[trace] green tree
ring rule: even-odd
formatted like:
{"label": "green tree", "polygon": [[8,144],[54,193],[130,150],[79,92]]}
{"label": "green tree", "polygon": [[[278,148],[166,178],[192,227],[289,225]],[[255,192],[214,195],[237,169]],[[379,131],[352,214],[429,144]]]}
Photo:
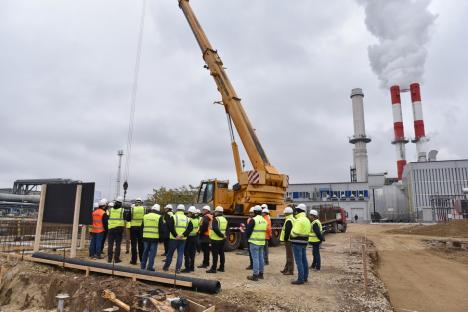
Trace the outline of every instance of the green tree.
{"label": "green tree", "polygon": [[153,194],[148,195],[148,200],[152,205],[157,203],[163,207],[168,204],[191,204],[195,202],[195,197],[198,192],[198,188],[191,185],[186,186],[185,185],[175,188],[171,188],[161,187],[157,189],[153,189]]}

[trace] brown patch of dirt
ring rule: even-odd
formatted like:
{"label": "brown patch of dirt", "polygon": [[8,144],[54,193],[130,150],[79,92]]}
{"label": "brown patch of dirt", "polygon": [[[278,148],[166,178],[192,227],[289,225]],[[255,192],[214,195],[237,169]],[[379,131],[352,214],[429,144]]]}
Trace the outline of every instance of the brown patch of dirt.
{"label": "brown patch of dirt", "polygon": [[432,225],[420,225],[422,224],[402,228],[389,230],[388,233],[393,234],[399,234],[422,235],[428,236],[449,237],[453,237],[468,238],[468,219],[463,220],[454,220],[449,222],[436,224]]}

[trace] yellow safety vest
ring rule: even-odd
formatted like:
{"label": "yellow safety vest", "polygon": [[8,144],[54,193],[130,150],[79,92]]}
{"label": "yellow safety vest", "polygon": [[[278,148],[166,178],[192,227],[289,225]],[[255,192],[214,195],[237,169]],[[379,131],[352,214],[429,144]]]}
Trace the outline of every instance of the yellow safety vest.
{"label": "yellow safety vest", "polygon": [[[226,236],[226,231],[228,222],[226,218],[223,216],[217,216],[219,217],[215,217],[215,218],[218,222],[220,232]],[[225,239],[225,237],[223,238],[217,235],[212,229],[212,221],[210,224],[210,232],[209,237],[211,240],[215,240],[217,241]]]}
{"label": "yellow safety vest", "polygon": [[322,225],[319,219],[315,219],[317,220],[312,221],[311,226],[309,237],[309,242],[313,243],[320,242],[320,239],[318,238],[313,230],[313,226],[314,224],[318,224],[320,232],[322,232]]}
{"label": "yellow safety vest", "polygon": [[248,241],[250,243],[255,244],[253,245],[264,246],[265,244],[266,232],[268,225],[267,221],[260,215],[258,215],[253,218],[253,220],[255,223],[253,231]]}
{"label": "yellow safety vest", "polygon": [[136,206],[131,209],[131,226],[137,227],[142,225],[142,223],[145,213],[145,208],[142,206]]}
{"label": "yellow safety vest", "polygon": [[291,215],[287,216],[284,224],[283,225],[280,237],[280,241],[284,241],[284,240],[286,225],[289,222],[291,222],[292,226],[294,223],[294,217],[291,213]]}
{"label": "yellow safety vest", "polygon": [[[182,235],[188,227],[189,219],[182,211],[177,211],[172,217],[172,218],[174,222],[175,232],[176,230],[177,235]],[[175,239],[171,232],[170,234],[170,239]],[[185,237],[182,239],[186,239]]]}
{"label": "yellow safety vest", "polygon": [[161,217],[158,213],[151,212],[145,215],[144,214],[143,221],[144,226],[143,229],[143,238],[148,238],[155,239],[159,238],[159,221]]}
{"label": "yellow safety vest", "polygon": [[117,227],[123,227],[125,226],[125,222],[123,216],[124,209],[122,208],[114,209],[113,207],[110,211],[108,222],[108,228],[109,230]]}
{"label": "yellow safety vest", "polygon": [[193,218],[191,220],[193,227],[192,232],[188,235],[191,236],[196,236],[198,233],[200,223],[200,219],[197,217]]}
{"label": "yellow safety vest", "polygon": [[305,212],[301,212],[296,216],[296,220],[294,221],[293,228],[291,232],[291,236],[290,240],[291,242],[300,243],[307,243],[310,231],[310,222],[308,218],[306,216]]}

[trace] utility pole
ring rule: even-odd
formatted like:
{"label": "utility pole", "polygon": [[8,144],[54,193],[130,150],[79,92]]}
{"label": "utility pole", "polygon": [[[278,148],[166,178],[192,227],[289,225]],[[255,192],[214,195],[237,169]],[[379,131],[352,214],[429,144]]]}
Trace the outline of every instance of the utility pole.
{"label": "utility pole", "polygon": [[116,185],[116,193],[115,198],[119,197],[120,195],[120,189],[121,173],[121,169],[122,157],[124,154],[123,150],[118,150],[117,153],[118,159],[119,157],[118,163],[118,167]]}

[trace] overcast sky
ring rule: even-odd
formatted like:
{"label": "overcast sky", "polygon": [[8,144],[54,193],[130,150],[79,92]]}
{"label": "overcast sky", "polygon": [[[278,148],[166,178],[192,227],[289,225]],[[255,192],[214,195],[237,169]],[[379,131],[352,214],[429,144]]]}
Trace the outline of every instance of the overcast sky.
{"label": "overcast sky", "polygon": [[[393,125],[389,90],[383,89],[369,62],[368,47],[377,40],[366,28],[364,8],[355,1],[205,0],[191,0],[192,5],[213,46],[217,49],[272,164],[282,172],[289,175],[291,183],[348,181],[353,152],[347,138],[353,134],[350,89],[360,87],[365,92],[366,131],[373,141],[368,145],[370,171],[396,173],[395,150],[392,145]],[[0,5],[0,187],[11,187],[14,180],[22,178],[69,178],[95,182],[106,198],[114,195],[117,167],[117,150],[126,147],[130,100],[142,0],[41,0],[1,0]],[[206,70],[197,44],[175,0],[149,0],[141,61],[140,83],[136,106],[134,138],[129,180],[131,196],[146,196],[154,187],[196,184],[202,179],[218,177],[236,180],[224,108],[211,104],[220,98],[213,81]],[[468,1],[433,0],[428,9],[437,16],[431,31],[424,76],[421,85],[426,132],[431,138],[431,147],[440,150],[439,159],[468,158],[468,56]],[[402,97],[406,136],[414,136],[410,96],[407,92]],[[415,161],[415,145],[407,144],[407,159]]]}

